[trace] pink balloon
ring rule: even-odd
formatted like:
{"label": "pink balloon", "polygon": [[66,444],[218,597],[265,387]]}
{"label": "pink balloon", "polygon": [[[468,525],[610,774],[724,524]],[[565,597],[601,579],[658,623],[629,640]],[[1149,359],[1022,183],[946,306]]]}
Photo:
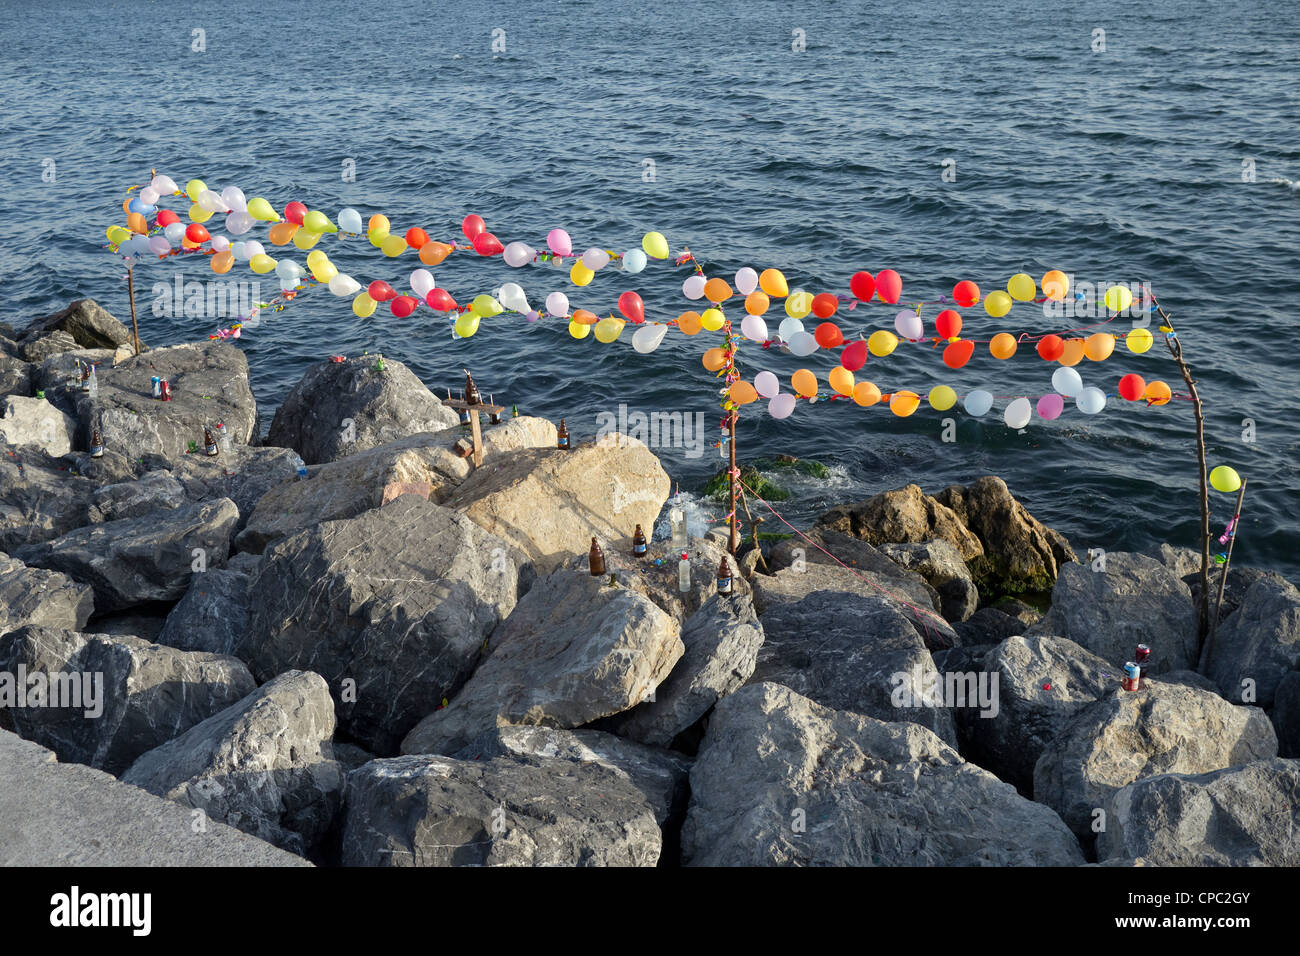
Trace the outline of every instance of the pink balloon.
{"label": "pink balloon", "polygon": [[770,398],[768,406],[770,415],[776,419],[785,419],[795,410],[796,398],[792,393],[783,393]]}
{"label": "pink balloon", "polygon": [[551,230],[547,236],[547,242],[550,249],[555,255],[566,256],[572,254],[572,243],[569,234],[563,229],[556,228]]}
{"label": "pink balloon", "polygon": [[754,378],[754,388],[762,398],[773,398],[779,394],[779,381],[774,373],[766,370],[758,373]]}
{"label": "pink balloon", "polygon": [[1062,395],[1055,393],[1044,395],[1038,399],[1036,407],[1039,417],[1045,420],[1053,420],[1061,416],[1064,406],[1064,401]]}

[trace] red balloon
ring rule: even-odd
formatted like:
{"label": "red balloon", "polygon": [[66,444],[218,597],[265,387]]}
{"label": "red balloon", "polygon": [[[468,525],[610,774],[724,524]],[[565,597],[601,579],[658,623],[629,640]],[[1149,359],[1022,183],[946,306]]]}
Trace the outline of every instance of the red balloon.
{"label": "red balloon", "polygon": [[287,204],[284,210],[284,218],[290,222],[300,226],[303,225],[305,215],[309,211],[304,204],[294,201]]}
{"label": "red balloon", "polygon": [[849,371],[856,371],[863,367],[868,357],[868,347],[865,341],[860,340],[849,344],[841,354],[841,365]]}
{"label": "red balloon", "polygon": [[954,310],[947,309],[940,312],[936,318],[936,327],[939,337],[946,339],[958,336],[962,327],[961,315]]}
{"label": "red balloon", "polygon": [[814,335],[817,344],[824,348],[835,348],[842,344],[844,340],[840,329],[834,323],[824,322],[817,326]]}
{"label": "red balloon", "polygon": [[952,295],[954,300],[959,306],[968,307],[975,305],[980,300],[980,289],[973,281],[965,280],[957,283],[954,287]]}
{"label": "red balloon", "polygon": [[822,293],[813,298],[811,306],[812,313],[819,318],[828,318],[835,313],[838,307],[838,299],[835,295],[828,293]]}
{"label": "red balloon", "polygon": [[1146,382],[1142,377],[1136,374],[1130,373],[1120,379],[1118,388],[1120,396],[1129,401],[1136,401],[1141,398],[1146,389]]}
{"label": "red balloon", "polygon": [[197,244],[205,242],[210,239],[210,235],[207,229],[202,225],[198,223],[191,223],[186,229],[185,236],[192,242]]}
{"label": "red balloon", "polygon": [[483,219],[476,214],[470,214],[463,219],[462,226],[462,231],[468,240],[473,241],[475,237],[481,234],[485,231],[486,227]]}
{"label": "red balloon", "polygon": [[870,301],[875,292],[876,285],[875,280],[869,272],[859,271],[850,278],[850,290],[855,297],[862,301]]}
{"label": "red balloon", "polygon": [[972,340],[966,339],[951,343],[945,348],[943,355],[943,361],[949,368],[958,369],[966,365],[974,353],[974,344]]}
{"label": "red balloon", "polygon": [[426,296],[425,300],[427,305],[434,310],[443,312],[450,311],[456,307],[456,303],[452,296],[445,290],[440,288],[433,288]]}
{"label": "red balloon", "polygon": [[409,246],[418,250],[428,243],[429,239],[427,232],[422,229],[412,227],[405,233],[405,240]]}
{"label": "red balloon", "polygon": [[1064,352],[1064,342],[1060,336],[1052,334],[1046,336],[1038,343],[1037,348],[1038,353],[1045,361],[1054,361],[1060,358]]}
{"label": "red balloon", "polygon": [[877,274],[875,278],[876,290],[882,301],[891,304],[896,304],[901,296],[902,286],[902,281],[897,271],[886,269]]}
{"label": "red balloon", "polygon": [[413,313],[419,304],[419,300],[413,297],[403,295],[395,298],[391,301],[390,308],[393,315],[399,318],[403,318],[407,317]]}
{"label": "red balloon", "polygon": [[487,232],[482,232],[473,237],[472,241],[474,249],[479,255],[486,256],[498,255],[503,252],[504,246],[494,234]]}
{"label": "red balloon", "polygon": [[179,221],[179,217],[174,211],[167,209],[162,209],[157,212],[156,222],[159,227],[163,227]]}
{"label": "red balloon", "polygon": [[641,298],[635,291],[626,291],[619,296],[618,303],[619,311],[632,322],[644,322],[644,306]]}
{"label": "red balloon", "polygon": [[395,298],[397,294],[393,288],[387,283],[381,280],[374,280],[369,285],[367,291],[371,298],[377,302],[381,302],[388,301]]}

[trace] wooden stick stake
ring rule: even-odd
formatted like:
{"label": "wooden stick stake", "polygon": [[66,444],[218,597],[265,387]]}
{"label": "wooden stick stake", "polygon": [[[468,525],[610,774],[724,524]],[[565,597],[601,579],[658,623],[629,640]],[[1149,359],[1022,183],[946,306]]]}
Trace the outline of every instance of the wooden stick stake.
{"label": "wooden stick stake", "polygon": [[729,461],[730,465],[729,476],[730,507],[729,538],[729,551],[734,557],[738,546],[737,494],[736,469],[736,425],[737,413],[733,408],[729,418]]}
{"label": "wooden stick stake", "polygon": [[1203,671],[1209,658],[1211,645],[1220,619],[1221,609],[1225,593],[1227,576],[1239,526],[1247,480],[1243,478],[1240,486],[1230,534],[1216,602],[1213,623],[1200,660],[1200,667]]}
{"label": "wooden stick stake", "polygon": [[136,355],[140,355],[141,349],[138,333],[138,326],[133,283],[133,263],[128,265],[128,292],[132,322],[133,336],[133,344]]}

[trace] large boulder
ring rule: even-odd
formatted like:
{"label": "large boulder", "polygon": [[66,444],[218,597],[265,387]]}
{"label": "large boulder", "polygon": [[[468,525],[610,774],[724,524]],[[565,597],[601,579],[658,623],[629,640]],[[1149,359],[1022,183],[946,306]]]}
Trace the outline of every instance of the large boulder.
{"label": "large boulder", "polygon": [[203,454],[188,454],[171,461],[163,460],[158,456],[146,457],[145,463],[167,469],[189,499],[197,501],[228,498],[234,502],[240,514],[236,529],[243,529],[261,498],[284,485],[297,484],[300,457],[290,449],[232,444],[229,451],[221,451],[218,456],[210,457]]}
{"label": "large boulder", "polygon": [[1196,668],[1198,651],[1197,618],[1187,585],[1156,559],[1136,553],[1113,552],[1105,555],[1105,564],[1064,564],[1054,587],[1049,612],[1025,633],[1031,636],[1059,636],[1073,641],[1119,668],[1133,659],[1137,644],[1146,643],[1152,648],[1149,670],[1153,673]]}
{"label": "large boulder", "polygon": [[60,330],[47,333],[36,331],[29,335],[24,335],[20,342],[22,358],[31,364],[40,364],[55,356],[79,349],[79,344],[69,333]]}
{"label": "large boulder", "polygon": [[951,542],[940,539],[918,543],[882,544],[880,551],[905,569],[919,573],[940,595],[943,616],[951,622],[965,621],[975,613],[979,603],[979,593],[964,559]]}
{"label": "large boulder", "polygon": [[491,426],[484,422],[482,434],[482,444],[485,463],[498,456],[528,448],[555,448],[557,443],[557,429],[553,422],[543,418],[530,416],[519,416],[503,420],[499,425]]}
{"label": "large boulder", "polygon": [[30,363],[12,355],[0,353],[0,395],[14,395],[26,397],[32,395],[34,390],[33,386],[35,366]]}
{"label": "large boulder", "polygon": [[18,449],[0,442],[0,550],[12,553],[22,545],[50,540],[100,518],[90,500],[96,486],[94,481],[70,471],[66,461],[53,458],[34,448]]}
{"label": "large boulder", "polygon": [[504,723],[574,728],[628,709],[648,698],[684,653],[679,623],[639,593],[578,572],[560,569],[536,583],[489,639],[487,656],[448,705],[427,715],[402,742],[402,753],[453,753],[471,744],[474,739]]}
{"label": "large boulder", "polygon": [[501,756],[488,761],[462,761],[440,756],[420,755],[373,761],[348,774],[342,842],[342,863],[351,866],[654,866],[658,861],[663,840],[651,806],[627,775],[596,761],[581,763],[563,758],[524,762]]}
{"label": "large boulder", "polygon": [[68,416],[43,399],[31,398],[11,395],[4,398],[0,406],[0,441],[16,446],[36,446],[52,457],[64,456],[71,451],[77,424]]}
{"label": "large boulder", "polygon": [[27,564],[65,572],[72,579],[91,584],[95,592],[95,607],[101,613],[153,601],[175,601],[185,593],[193,573],[208,567],[219,567],[225,561],[239,512],[233,502],[225,498],[79,528],[53,540],[21,547],[15,554]]}
{"label": "large boulder", "polygon": [[201,651],[220,654],[234,654],[239,650],[247,630],[250,611],[250,595],[251,575],[235,569],[217,568],[193,576],[188,590],[168,614],[156,638],[156,642],[187,651]]}
{"label": "large boulder", "polygon": [[610,719],[609,726],[616,734],[647,744],[665,747],[709,712],[716,702],[743,686],[754,671],[758,652],[764,642],[764,633],[750,599],[739,595],[730,597],[714,594],[701,608],[687,619],[681,631],[684,654],[648,700]]}
{"label": "large boulder", "polygon": [[1082,840],[1090,841],[1095,813],[1115,791],[1139,779],[1167,773],[1199,774],[1277,756],[1277,738],[1266,716],[1260,708],[1236,706],[1218,696],[1193,688],[1149,679],[1145,691],[1117,690],[1079,712],[1071,723],[1046,746],[1034,769],[1034,799],[1055,809]]}
{"label": "large boulder", "polygon": [[612,433],[595,444],[579,445],[570,451],[525,449],[503,458],[497,466],[476,469],[445,502],[490,532],[508,540],[536,566],[540,574],[550,571],[576,554],[587,554],[592,536],[608,544],[630,541],[637,523],[650,529],[669,494],[669,479],[656,456],[640,441]]}
{"label": "large boulder", "polygon": [[330,749],[335,724],[333,705],[327,684],[318,674],[290,670],[165,744],[140,756],[122,776],[122,781],[203,812],[208,816],[295,853],[304,853],[323,838],[339,808],[344,776]]}
{"label": "large boulder", "polygon": [[861,539],[877,547],[887,543],[924,542],[937,539],[950,541],[965,561],[971,561],[983,555],[983,545],[952,510],[932,497],[924,494],[919,486],[910,484],[899,489],[884,492],[858,504],[839,506],[828,511],[818,518],[817,527]]}
{"label": "large boulder", "polygon": [[1214,636],[1205,671],[1228,700],[1272,707],[1277,688],[1284,675],[1300,666],[1300,590],[1275,574],[1256,580],[1246,591],[1237,610],[1221,622]]}
{"label": "large boulder", "polygon": [[1097,837],[1098,858],[1104,860],[1142,858],[1150,865],[1181,867],[1230,866],[1300,867],[1300,761],[1274,758],[1198,775],[1164,774],[1137,781],[1118,790],[1108,798],[1106,826]]}
{"label": "large boulder", "polygon": [[1000,609],[995,607],[978,608],[967,620],[954,622],[953,627],[963,645],[975,645],[998,644],[1010,637],[1023,634],[1027,627],[1022,621]]}
{"label": "large boulder", "polygon": [[110,521],[138,517],[162,510],[176,510],[190,502],[182,485],[166,471],[149,471],[138,479],[102,485],[93,492],[91,500],[97,510],[99,520]]}
{"label": "large boulder", "polygon": [[333,461],[421,432],[435,432],[459,423],[457,412],[444,406],[404,363],[385,358],[383,371],[376,368],[378,356],[362,356],[340,362],[327,361],[311,366],[275,413],[267,438],[267,443],[295,449],[309,465]]}
{"label": "large boulder", "polygon": [[0,551],[0,635],[30,625],[77,630],[83,628],[94,610],[92,589],[88,585],[75,582],[63,573],[30,567]]}
{"label": "large boulder", "polygon": [[133,342],[131,330],[94,300],[87,298],[72,301],[67,307],[55,313],[33,320],[28,327],[25,335],[44,334],[58,330],[69,334],[80,347],[91,349],[116,349],[121,346],[131,346]]}
{"label": "large boulder", "polygon": [[[203,653],[188,653],[132,637],[92,634],[29,625],[0,638],[0,660],[6,673],[27,675],[25,700],[14,701],[8,709],[14,728],[20,735],[52,748],[62,760],[85,763],[115,774],[121,773],[140,755],[168,741],[253,691],[256,685],[246,667],[235,658]],[[35,697],[37,688],[48,688],[43,701]]]}
{"label": "large boulder", "polygon": [[913,723],[886,723],[859,714],[826,708],[776,683],[749,685],[717,704],[691,775],[691,800],[682,835],[683,861],[705,866],[802,865],[962,866],[1076,865],[1084,861],[1078,845],[1060,819],[1047,808],[1022,798],[1012,787],[963,759],[931,732]]}
{"label": "large boulder", "polygon": [[516,604],[518,574],[505,544],[464,517],[413,495],[404,495],[385,506],[352,519],[325,522],[278,543],[267,552],[252,583],[249,626],[236,654],[249,661],[259,679],[266,680],[289,669],[312,670],[327,679],[335,698],[337,720],[350,736],[373,752],[391,754],[414,724],[456,691],[472,672],[485,639]]}

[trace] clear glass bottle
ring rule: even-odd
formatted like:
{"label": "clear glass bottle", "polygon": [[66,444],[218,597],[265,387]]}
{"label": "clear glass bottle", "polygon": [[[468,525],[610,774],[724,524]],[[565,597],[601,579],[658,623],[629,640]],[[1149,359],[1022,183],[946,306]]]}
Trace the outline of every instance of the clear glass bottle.
{"label": "clear glass bottle", "polygon": [[679,589],[680,593],[686,593],[690,591],[690,563],[688,553],[682,552],[678,567]]}

